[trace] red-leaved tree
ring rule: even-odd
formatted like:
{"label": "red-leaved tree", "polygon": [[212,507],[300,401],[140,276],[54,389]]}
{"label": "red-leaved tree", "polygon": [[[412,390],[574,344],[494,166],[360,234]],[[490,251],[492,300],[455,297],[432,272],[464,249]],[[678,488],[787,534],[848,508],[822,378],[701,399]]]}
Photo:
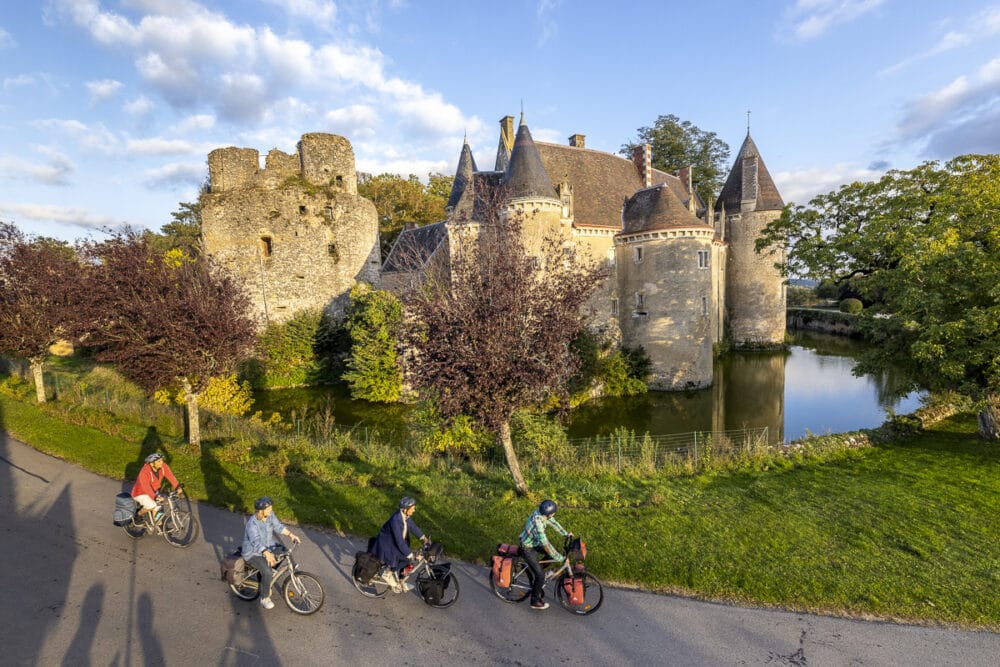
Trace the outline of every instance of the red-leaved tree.
{"label": "red-leaved tree", "polygon": [[212,377],[233,373],[238,363],[248,356],[256,339],[256,323],[251,314],[249,297],[241,287],[207,257],[190,258],[176,252],[164,255],[151,246],[147,238],[129,229],[107,241],[86,246],[90,268],[87,284],[88,296],[86,303],[91,323],[87,344],[94,346],[96,359],[113,365],[124,375],[150,393],[163,389],[181,388],[188,413],[188,441],[195,450],[200,449],[198,398]]}
{"label": "red-leaved tree", "polygon": [[0,354],[28,360],[34,380],[38,402],[46,402],[43,367],[51,346],[59,340],[72,340],[78,331],[77,308],[81,296],[80,287],[81,267],[73,247],[64,242],[46,238],[29,238],[11,223],[0,223]]}
{"label": "red-leaved tree", "polygon": [[452,238],[466,238],[461,242],[452,242],[450,275],[430,272],[424,282],[404,296],[407,318],[406,342],[411,351],[406,370],[411,386],[435,402],[441,415],[450,420],[464,413],[496,434],[519,494],[526,494],[527,488],[511,438],[510,419],[517,410],[540,403],[554,394],[566,394],[566,385],[579,363],[569,344],[585,323],[583,305],[606,274],[605,267],[564,252],[560,238],[547,238],[538,257],[528,256],[522,236],[522,218],[519,214],[506,215],[506,198],[501,190],[483,197],[477,223],[460,230]]}

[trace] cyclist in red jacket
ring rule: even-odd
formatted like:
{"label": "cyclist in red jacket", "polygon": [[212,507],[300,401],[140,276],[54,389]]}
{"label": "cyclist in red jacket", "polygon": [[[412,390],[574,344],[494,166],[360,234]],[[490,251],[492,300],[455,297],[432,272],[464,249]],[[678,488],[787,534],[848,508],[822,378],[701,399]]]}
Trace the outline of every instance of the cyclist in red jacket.
{"label": "cyclist in red jacket", "polygon": [[[164,477],[169,480],[174,489],[178,489],[179,484],[176,478],[163,458],[163,454],[156,452],[147,457],[134,485],[131,494],[134,500],[140,505],[139,516],[143,516],[152,511],[158,511],[154,516],[154,522],[159,519],[159,506],[156,502]],[[183,493],[182,488],[178,493]]]}

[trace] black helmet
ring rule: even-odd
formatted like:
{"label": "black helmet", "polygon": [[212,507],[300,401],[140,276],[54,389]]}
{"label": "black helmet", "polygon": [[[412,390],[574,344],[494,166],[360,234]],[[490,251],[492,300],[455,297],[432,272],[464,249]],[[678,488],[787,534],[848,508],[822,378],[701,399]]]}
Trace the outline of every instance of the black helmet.
{"label": "black helmet", "polygon": [[158,452],[154,452],[145,458],[145,463],[151,463],[157,460],[163,459],[164,458],[163,454]]}
{"label": "black helmet", "polygon": [[538,510],[540,513],[546,516],[551,516],[555,514],[557,510],[557,505],[554,501],[550,499],[546,499],[540,503]]}
{"label": "black helmet", "polygon": [[407,509],[416,506],[416,501],[413,497],[406,496],[401,499],[399,503],[399,509]]}
{"label": "black helmet", "polygon": [[255,501],[254,506],[255,510],[259,511],[264,509],[273,505],[272,498],[265,496],[259,498]]}

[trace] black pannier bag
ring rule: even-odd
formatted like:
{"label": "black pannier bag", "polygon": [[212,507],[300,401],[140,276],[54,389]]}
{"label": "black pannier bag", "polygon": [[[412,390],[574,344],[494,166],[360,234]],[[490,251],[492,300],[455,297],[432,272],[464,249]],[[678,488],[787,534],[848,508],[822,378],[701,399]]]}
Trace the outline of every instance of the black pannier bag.
{"label": "black pannier bag", "polygon": [[382,564],[380,560],[368,552],[356,552],[356,561],[353,569],[355,578],[363,585],[367,585],[378,572],[381,568]]}
{"label": "black pannier bag", "polygon": [[113,514],[113,523],[117,526],[122,526],[128,523],[134,515],[136,503],[130,494],[122,492],[118,494],[115,499],[115,506]]}
{"label": "black pannier bag", "polygon": [[429,604],[435,605],[440,603],[446,588],[450,579],[447,575],[450,569],[450,564],[445,564],[435,568],[439,571],[433,573],[431,576],[423,575],[419,576],[417,582],[418,588],[424,600]]}

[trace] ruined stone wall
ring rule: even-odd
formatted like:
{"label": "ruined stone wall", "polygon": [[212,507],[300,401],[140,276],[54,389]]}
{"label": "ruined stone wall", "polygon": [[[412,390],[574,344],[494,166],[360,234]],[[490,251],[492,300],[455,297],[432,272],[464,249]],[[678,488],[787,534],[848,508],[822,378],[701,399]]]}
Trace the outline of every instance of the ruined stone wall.
{"label": "ruined stone wall", "polygon": [[301,161],[302,175],[308,182],[319,185],[328,185],[350,194],[357,194],[357,180],[353,148],[346,138],[335,135],[320,133],[303,134],[298,146],[298,150]]}
{"label": "ruined stone wall", "polygon": [[738,347],[755,346],[775,346],[783,344],[786,325],[786,292],[783,278],[773,264],[784,259],[783,252],[779,255],[757,254],[754,249],[755,242],[766,225],[780,215],[780,211],[745,211],[740,214],[726,216],[726,238],[729,244],[726,283],[728,328],[733,344]]}
{"label": "ruined stone wall", "polygon": [[[644,347],[653,364],[652,389],[677,390],[710,386],[713,376],[713,312],[715,305],[712,296],[713,271],[710,265],[699,267],[698,251],[712,253],[714,231],[708,228],[681,228],[620,237],[616,240],[616,264],[619,289],[619,321],[624,345]],[[641,260],[637,260],[637,247],[642,249]]]}
{"label": "ruined stone wall", "polygon": [[[310,161],[314,171],[328,165],[331,174],[353,163],[353,153],[346,139],[332,135],[304,135],[312,139],[300,143],[298,154],[288,154],[274,149],[268,154],[265,170],[257,167],[258,154],[254,149],[220,148],[209,155],[211,188],[202,197],[202,238],[205,251],[241,280],[251,297],[260,322],[283,322],[302,309],[320,308],[339,318],[347,305],[349,290],[357,280],[378,285],[381,260],[379,251],[377,213],[372,203],[356,194],[356,173],[342,180],[342,188],[328,182],[317,184],[304,178],[302,151],[317,149]],[[348,192],[351,183],[355,192]]]}

